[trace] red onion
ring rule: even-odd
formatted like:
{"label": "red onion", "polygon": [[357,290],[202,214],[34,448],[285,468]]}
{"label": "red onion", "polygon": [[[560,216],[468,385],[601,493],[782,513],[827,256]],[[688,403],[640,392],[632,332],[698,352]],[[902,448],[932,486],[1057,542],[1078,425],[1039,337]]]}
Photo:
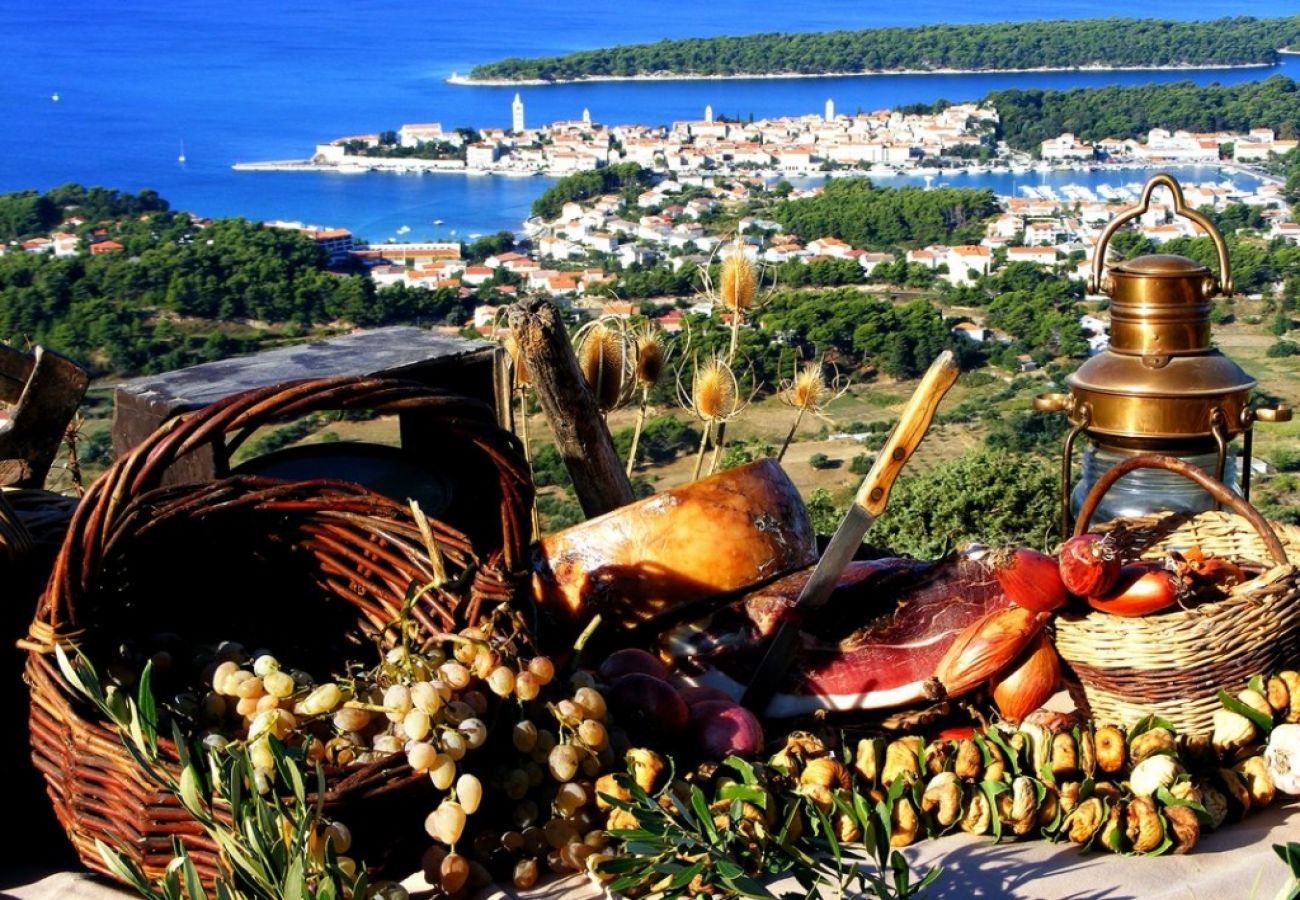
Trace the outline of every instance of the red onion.
{"label": "red onion", "polygon": [[1094,597],[1104,594],[1112,588],[1118,579],[1122,565],[1112,540],[1096,534],[1083,534],[1069,539],[1063,546],[1060,553],[1059,569],[1062,582],[1070,593],[1084,597]]}

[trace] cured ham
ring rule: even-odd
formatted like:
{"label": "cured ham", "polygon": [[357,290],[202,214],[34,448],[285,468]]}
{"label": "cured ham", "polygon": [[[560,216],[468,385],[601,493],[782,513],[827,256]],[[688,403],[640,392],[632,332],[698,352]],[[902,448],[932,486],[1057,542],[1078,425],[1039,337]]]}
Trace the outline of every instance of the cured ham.
{"label": "cured ham", "polygon": [[632,628],[696,602],[747,589],[813,563],[817,557],[814,533],[803,502],[781,467],[769,458],[656,495],[542,539],[534,570],[533,592],[540,605],[576,623],[601,613],[604,622]]}
{"label": "cured ham", "polygon": [[[966,556],[954,556],[933,564],[894,558],[850,563],[829,603],[802,625],[795,660],[784,684],[763,713],[770,718],[792,717],[824,709],[833,711],[887,709],[938,699],[942,692],[933,679],[936,666],[964,628],[990,613],[1012,605],[984,564]],[[800,590],[810,574],[810,569],[782,579],[726,607],[705,620],[678,627],[666,635],[664,648],[679,670],[698,683],[721,688],[738,700],[766,650],[766,640],[790,613]]]}

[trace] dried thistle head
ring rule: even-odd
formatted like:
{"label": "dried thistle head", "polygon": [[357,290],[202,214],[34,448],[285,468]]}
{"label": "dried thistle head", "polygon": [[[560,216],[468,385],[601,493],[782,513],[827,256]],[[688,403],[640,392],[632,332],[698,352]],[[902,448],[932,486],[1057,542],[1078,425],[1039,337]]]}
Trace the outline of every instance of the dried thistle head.
{"label": "dried thistle head", "polygon": [[666,365],[668,354],[662,330],[650,323],[646,323],[635,331],[632,337],[632,345],[634,354],[633,375],[637,384],[644,388],[653,388],[661,379]]}
{"label": "dried thistle head", "polygon": [[738,238],[723,251],[724,258],[719,278],[720,282],[718,298],[724,308],[729,311],[743,313],[754,306],[757,292],[758,276],[754,263],[747,256],[745,243]]}
{"label": "dried thistle head", "polygon": [[832,376],[828,381],[825,375],[824,364],[820,361],[808,361],[795,371],[791,379],[782,384],[779,394],[779,400],[792,408],[820,416],[827,405],[842,395],[849,388],[847,383],[832,366]]}
{"label": "dried thistle head", "polygon": [[695,360],[689,394],[684,390],[679,378],[679,399],[682,405],[702,420],[713,423],[726,421],[738,415],[748,404],[751,397],[742,397],[741,383],[734,370],[722,356],[712,356],[702,366]]}
{"label": "dried thistle head", "polygon": [[577,355],[580,368],[601,410],[607,412],[618,406],[624,397],[627,369],[627,353],[624,333],[600,319],[581,329],[576,336],[578,342]]}

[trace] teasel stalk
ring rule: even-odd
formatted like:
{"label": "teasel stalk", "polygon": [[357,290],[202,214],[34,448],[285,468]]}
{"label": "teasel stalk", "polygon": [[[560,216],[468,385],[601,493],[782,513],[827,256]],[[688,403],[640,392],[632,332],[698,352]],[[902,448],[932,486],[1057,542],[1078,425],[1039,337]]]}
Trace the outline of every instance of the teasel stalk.
{"label": "teasel stalk", "polygon": [[[511,390],[519,402],[518,435],[523,445],[524,456],[532,477],[533,456],[529,437],[528,418],[528,392],[531,381],[518,344],[513,334],[507,333],[503,341],[510,362]],[[535,495],[531,504],[530,513],[533,539],[541,538],[540,525],[540,518]]]}
{"label": "teasel stalk", "polygon": [[641,396],[626,467],[627,475],[631,477],[634,467],[640,438],[647,412],[650,392],[660,381],[664,373],[669,353],[666,347],[662,330],[648,322],[635,331],[631,340],[634,357],[632,369],[633,383],[641,389]]}
{"label": "teasel stalk", "polygon": [[628,376],[628,358],[626,335],[618,324],[601,319],[584,326],[575,334],[576,350],[580,369],[601,411],[606,414],[620,405],[626,399]]}
{"label": "teasel stalk", "polygon": [[[730,320],[730,340],[726,360],[728,366],[735,367],[739,330],[747,313],[755,309],[758,298],[758,270],[746,254],[747,246],[738,236],[726,248],[720,274],[716,300]],[[717,422],[713,453],[709,470],[710,474],[716,471],[725,442],[726,420]]]}
{"label": "teasel stalk", "polygon": [[806,413],[811,413],[815,416],[825,419],[823,412],[828,404],[843,395],[848,388],[848,382],[832,367],[833,374],[829,382],[825,377],[823,361],[809,361],[795,371],[788,382],[783,383],[778,396],[781,402],[796,410],[796,416],[776,458],[780,463]]}
{"label": "teasel stalk", "polygon": [[[753,396],[743,399],[740,381],[731,365],[724,356],[711,357],[701,366],[697,358],[694,362],[691,387],[688,394],[683,386],[679,374],[678,389],[680,403],[705,423],[693,471],[692,480],[699,479],[711,429],[720,437],[724,424],[744,410]],[[717,454],[717,437],[715,437],[715,459]]]}

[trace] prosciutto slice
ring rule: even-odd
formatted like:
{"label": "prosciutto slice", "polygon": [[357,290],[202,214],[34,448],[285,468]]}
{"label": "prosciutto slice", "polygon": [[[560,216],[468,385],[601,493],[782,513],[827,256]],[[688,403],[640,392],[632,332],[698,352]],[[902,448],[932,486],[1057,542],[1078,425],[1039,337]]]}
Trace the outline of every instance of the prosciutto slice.
{"label": "prosciutto slice", "polygon": [[[851,563],[828,604],[802,624],[794,666],[765,711],[767,717],[780,718],[807,714],[820,709],[836,711],[886,709],[916,704],[935,697],[934,671],[941,658],[962,629],[992,612],[1012,605],[984,564],[966,556],[953,556],[934,564],[893,558]],[[665,648],[678,668],[692,680],[720,688],[739,699],[766,650],[766,641],[792,613],[795,599],[812,570],[806,570],[781,579],[717,612],[708,619],[672,629],[665,637]]]}

